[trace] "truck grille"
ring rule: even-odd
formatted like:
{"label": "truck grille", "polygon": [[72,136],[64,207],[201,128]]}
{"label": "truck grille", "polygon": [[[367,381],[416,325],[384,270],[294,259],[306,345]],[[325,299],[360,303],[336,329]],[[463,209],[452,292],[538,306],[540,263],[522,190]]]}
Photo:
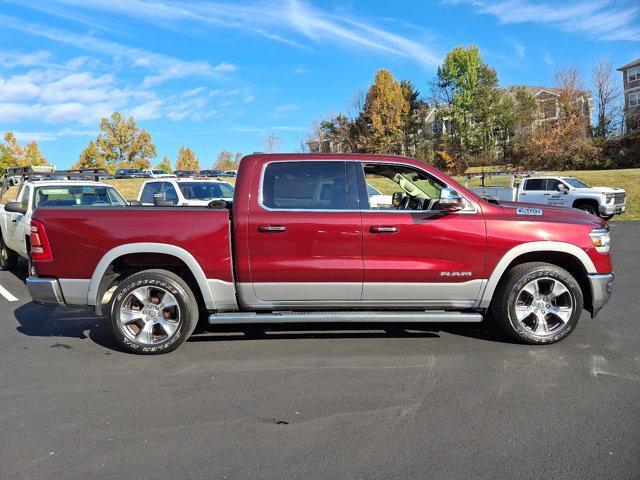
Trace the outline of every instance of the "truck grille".
{"label": "truck grille", "polygon": [[614,204],[624,204],[626,199],[626,194],[624,193],[615,193],[613,194],[614,200]]}

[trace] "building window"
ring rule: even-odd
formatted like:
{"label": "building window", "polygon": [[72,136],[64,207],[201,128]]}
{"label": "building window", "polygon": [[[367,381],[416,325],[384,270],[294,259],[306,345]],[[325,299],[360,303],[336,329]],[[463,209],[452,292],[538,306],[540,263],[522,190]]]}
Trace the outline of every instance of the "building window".
{"label": "building window", "polygon": [[640,80],[640,66],[635,66],[637,67],[630,68],[627,72],[627,81],[630,82],[638,80]]}
{"label": "building window", "polygon": [[636,107],[640,105],[640,90],[636,90],[634,91],[630,91],[628,94],[628,103],[629,107]]}

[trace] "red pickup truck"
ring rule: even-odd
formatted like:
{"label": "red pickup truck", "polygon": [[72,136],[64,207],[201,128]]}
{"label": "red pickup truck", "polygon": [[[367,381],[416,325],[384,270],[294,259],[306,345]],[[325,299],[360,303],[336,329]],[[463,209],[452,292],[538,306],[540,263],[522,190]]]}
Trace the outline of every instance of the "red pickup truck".
{"label": "red pickup truck", "polygon": [[[486,315],[520,342],[540,344],[558,341],[573,331],[584,307],[594,317],[610,297],[614,277],[609,249],[610,233],[606,223],[598,217],[570,208],[486,201],[442,173],[412,158],[349,154],[257,154],[242,158],[233,202],[214,201],[209,207],[133,206],[108,207],[38,208],[33,215],[30,244],[36,275],[26,280],[33,301],[46,304],[95,306],[96,314],[108,313],[115,338],[129,351],[150,354],[172,351],[190,335],[203,314],[210,324],[310,322],[481,322]],[[370,207],[368,189],[378,195]]]}

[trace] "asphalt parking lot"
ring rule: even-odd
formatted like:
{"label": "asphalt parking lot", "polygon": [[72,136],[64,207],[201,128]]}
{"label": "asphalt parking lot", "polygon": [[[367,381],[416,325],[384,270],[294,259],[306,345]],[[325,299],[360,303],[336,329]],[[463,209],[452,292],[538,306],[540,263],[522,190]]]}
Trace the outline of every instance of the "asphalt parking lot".
{"label": "asphalt parking lot", "polygon": [[640,223],[613,223],[613,240],[617,278],[613,299],[594,321],[585,312],[576,332],[559,345],[535,347],[513,344],[487,326],[376,326],[375,330],[334,325],[318,330],[308,326],[232,328],[198,334],[172,354],[147,358],[120,352],[112,340],[105,321],[82,310],[43,307],[30,303],[23,281],[26,271],[0,273],[0,407],[0,477],[8,479],[107,478],[157,479],[288,478],[600,478],[623,479],[640,478]]}

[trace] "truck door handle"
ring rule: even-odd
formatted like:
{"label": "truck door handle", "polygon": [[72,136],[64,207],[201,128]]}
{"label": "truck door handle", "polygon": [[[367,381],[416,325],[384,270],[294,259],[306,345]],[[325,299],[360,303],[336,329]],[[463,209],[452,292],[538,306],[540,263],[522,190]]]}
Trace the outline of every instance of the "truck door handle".
{"label": "truck door handle", "polygon": [[10,221],[12,221],[12,223],[17,224],[17,218],[14,218]]}
{"label": "truck door handle", "polygon": [[545,196],[549,196],[551,194],[547,193],[542,194]]}
{"label": "truck door handle", "polygon": [[370,228],[370,232],[373,233],[395,233],[398,231],[398,227],[394,226],[371,226]]}
{"label": "truck door handle", "polygon": [[262,225],[258,226],[258,232],[270,233],[274,233],[285,232],[286,230],[286,226],[280,225]]}

